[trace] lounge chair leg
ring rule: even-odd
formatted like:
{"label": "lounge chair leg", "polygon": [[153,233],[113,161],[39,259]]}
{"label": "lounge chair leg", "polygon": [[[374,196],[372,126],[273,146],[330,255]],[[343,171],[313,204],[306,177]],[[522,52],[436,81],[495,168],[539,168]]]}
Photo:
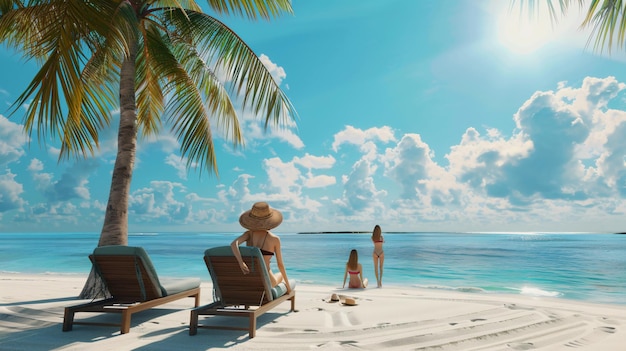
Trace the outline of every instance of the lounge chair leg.
{"label": "lounge chair leg", "polygon": [[122,310],[122,317],[121,328],[120,330],[121,334],[125,334],[129,332],[130,330],[131,318],[131,314],[128,310],[124,310],[123,312]]}
{"label": "lounge chair leg", "polygon": [[295,293],[294,295],[291,299],[291,312],[294,312],[295,310]]}
{"label": "lounge chair leg", "polygon": [[66,331],[71,331],[72,329],[74,317],[74,311],[70,308],[65,308],[64,313],[64,317],[62,330],[65,332]]}
{"label": "lounge chair leg", "polygon": [[198,307],[200,303],[200,292],[198,292],[195,296],[195,302],[194,307]]}
{"label": "lounge chair leg", "polygon": [[256,333],[256,317],[255,315],[251,315],[250,317],[249,324],[249,338],[254,338]]}
{"label": "lounge chair leg", "polygon": [[190,324],[189,335],[195,335],[197,334],[198,320],[198,312],[194,310],[191,311]]}

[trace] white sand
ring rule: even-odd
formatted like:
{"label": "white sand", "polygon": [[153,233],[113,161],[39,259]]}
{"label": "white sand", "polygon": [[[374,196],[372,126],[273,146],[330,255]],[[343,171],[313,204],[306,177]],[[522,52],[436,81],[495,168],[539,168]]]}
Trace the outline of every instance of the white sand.
{"label": "white sand", "polygon": [[[247,332],[209,329],[199,329],[197,335],[189,337],[188,328],[192,299],[179,300],[133,316],[130,333],[121,335],[117,327],[77,325],[69,332],[62,332],[63,307],[83,302],[76,299],[86,277],[47,275],[0,274],[0,350],[203,350],[227,348],[238,350],[452,350],[626,350],[626,306],[593,304],[552,298],[537,298],[514,295],[500,295],[438,291],[396,286],[351,290],[301,284],[297,286],[296,313],[289,313],[289,303],[285,303],[259,318],[256,337],[249,340]],[[327,302],[333,292],[355,297],[359,305],[353,306]],[[89,318],[93,320],[117,322],[119,317],[115,314],[78,314],[76,319]],[[211,283],[202,284],[202,305],[212,301]],[[229,317],[212,317],[212,323],[246,323]]]}

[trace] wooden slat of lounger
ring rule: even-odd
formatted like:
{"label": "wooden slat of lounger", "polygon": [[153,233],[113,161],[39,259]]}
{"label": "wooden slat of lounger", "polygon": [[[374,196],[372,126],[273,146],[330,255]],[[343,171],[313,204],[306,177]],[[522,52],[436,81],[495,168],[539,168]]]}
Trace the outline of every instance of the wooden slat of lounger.
{"label": "wooden slat of lounger", "polygon": [[261,266],[258,260],[251,257],[243,257],[251,271],[248,275],[244,275],[241,270],[237,261],[234,257],[211,257],[211,266],[217,279],[222,298],[225,305],[236,305],[257,306],[268,301],[269,297],[265,296],[264,273],[260,270]]}
{"label": "wooden slat of lounger", "polygon": [[151,300],[161,297],[160,288],[154,285],[143,264],[139,265],[145,293],[145,299],[142,294],[142,290],[137,279],[137,274],[135,266],[135,257],[131,256],[118,256],[112,255],[110,256],[100,255],[96,258],[91,258],[96,260],[100,271],[105,280],[110,293],[119,301],[124,302],[133,302]]}

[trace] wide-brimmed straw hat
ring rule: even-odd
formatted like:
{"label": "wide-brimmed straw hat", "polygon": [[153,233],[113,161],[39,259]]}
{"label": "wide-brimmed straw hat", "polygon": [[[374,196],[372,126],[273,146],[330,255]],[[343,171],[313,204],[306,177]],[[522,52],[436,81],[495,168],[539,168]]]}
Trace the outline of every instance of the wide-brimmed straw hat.
{"label": "wide-brimmed straw hat", "polygon": [[282,213],[279,211],[270,207],[266,202],[257,202],[252,206],[251,210],[246,211],[240,216],[239,221],[242,227],[252,230],[257,229],[262,229],[269,230],[274,228],[281,224],[283,219]]}
{"label": "wide-brimmed straw hat", "polygon": [[343,300],[343,305],[352,306],[356,306],[358,303],[357,304],[356,299],[350,297],[346,297],[344,301]]}
{"label": "wide-brimmed straw hat", "polygon": [[354,306],[358,305],[356,298],[343,295],[339,295],[335,293],[333,293],[329,299],[325,300],[328,303],[332,303],[341,302],[342,305],[350,306]]}
{"label": "wide-brimmed straw hat", "polygon": [[332,303],[337,302],[341,301],[340,300],[339,296],[335,293],[333,293],[330,298],[327,302]]}

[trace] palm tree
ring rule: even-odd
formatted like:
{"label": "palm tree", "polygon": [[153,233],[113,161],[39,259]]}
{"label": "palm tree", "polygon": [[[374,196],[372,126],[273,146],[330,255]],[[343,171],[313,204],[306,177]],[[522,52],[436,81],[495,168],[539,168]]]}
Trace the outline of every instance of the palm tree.
{"label": "palm tree", "polygon": [[[556,21],[560,15],[566,15],[568,11],[572,8],[573,3],[577,3],[579,8],[583,9],[588,2],[585,18],[579,27],[582,29],[591,29],[591,33],[587,44],[593,44],[594,50],[601,51],[605,49],[610,53],[615,45],[619,49],[625,48],[626,34],[626,2],[619,0],[592,0],[588,1],[584,0],[519,0],[521,9],[527,8],[531,16],[541,10],[539,5],[542,3],[546,4],[552,20]],[[519,1],[512,0],[511,5]]]}
{"label": "palm tree", "polygon": [[[214,17],[204,13],[195,0],[0,0],[0,42],[23,53],[25,58],[38,60],[41,68],[26,89],[13,104],[12,115],[23,105],[28,105],[24,118],[25,131],[31,136],[35,130],[39,140],[45,142],[49,135],[61,140],[60,158],[93,156],[99,145],[98,133],[112,122],[111,112],[119,106],[118,148],[103,225],[98,245],[126,245],[128,232],[128,203],[138,135],[147,136],[158,134],[165,126],[170,126],[180,142],[181,157],[188,157],[187,167],[197,163],[201,169],[218,174],[210,122],[222,130],[235,147],[244,144],[235,104],[240,103],[242,109],[250,109],[265,120],[266,127],[271,123],[279,126],[296,116],[294,107],[256,55],[231,29]],[[235,15],[253,19],[268,19],[292,12],[290,0],[207,0],[210,9],[221,15]],[[93,270],[80,296],[84,298],[96,297],[102,287]],[[227,82],[218,77],[228,76]]]}

